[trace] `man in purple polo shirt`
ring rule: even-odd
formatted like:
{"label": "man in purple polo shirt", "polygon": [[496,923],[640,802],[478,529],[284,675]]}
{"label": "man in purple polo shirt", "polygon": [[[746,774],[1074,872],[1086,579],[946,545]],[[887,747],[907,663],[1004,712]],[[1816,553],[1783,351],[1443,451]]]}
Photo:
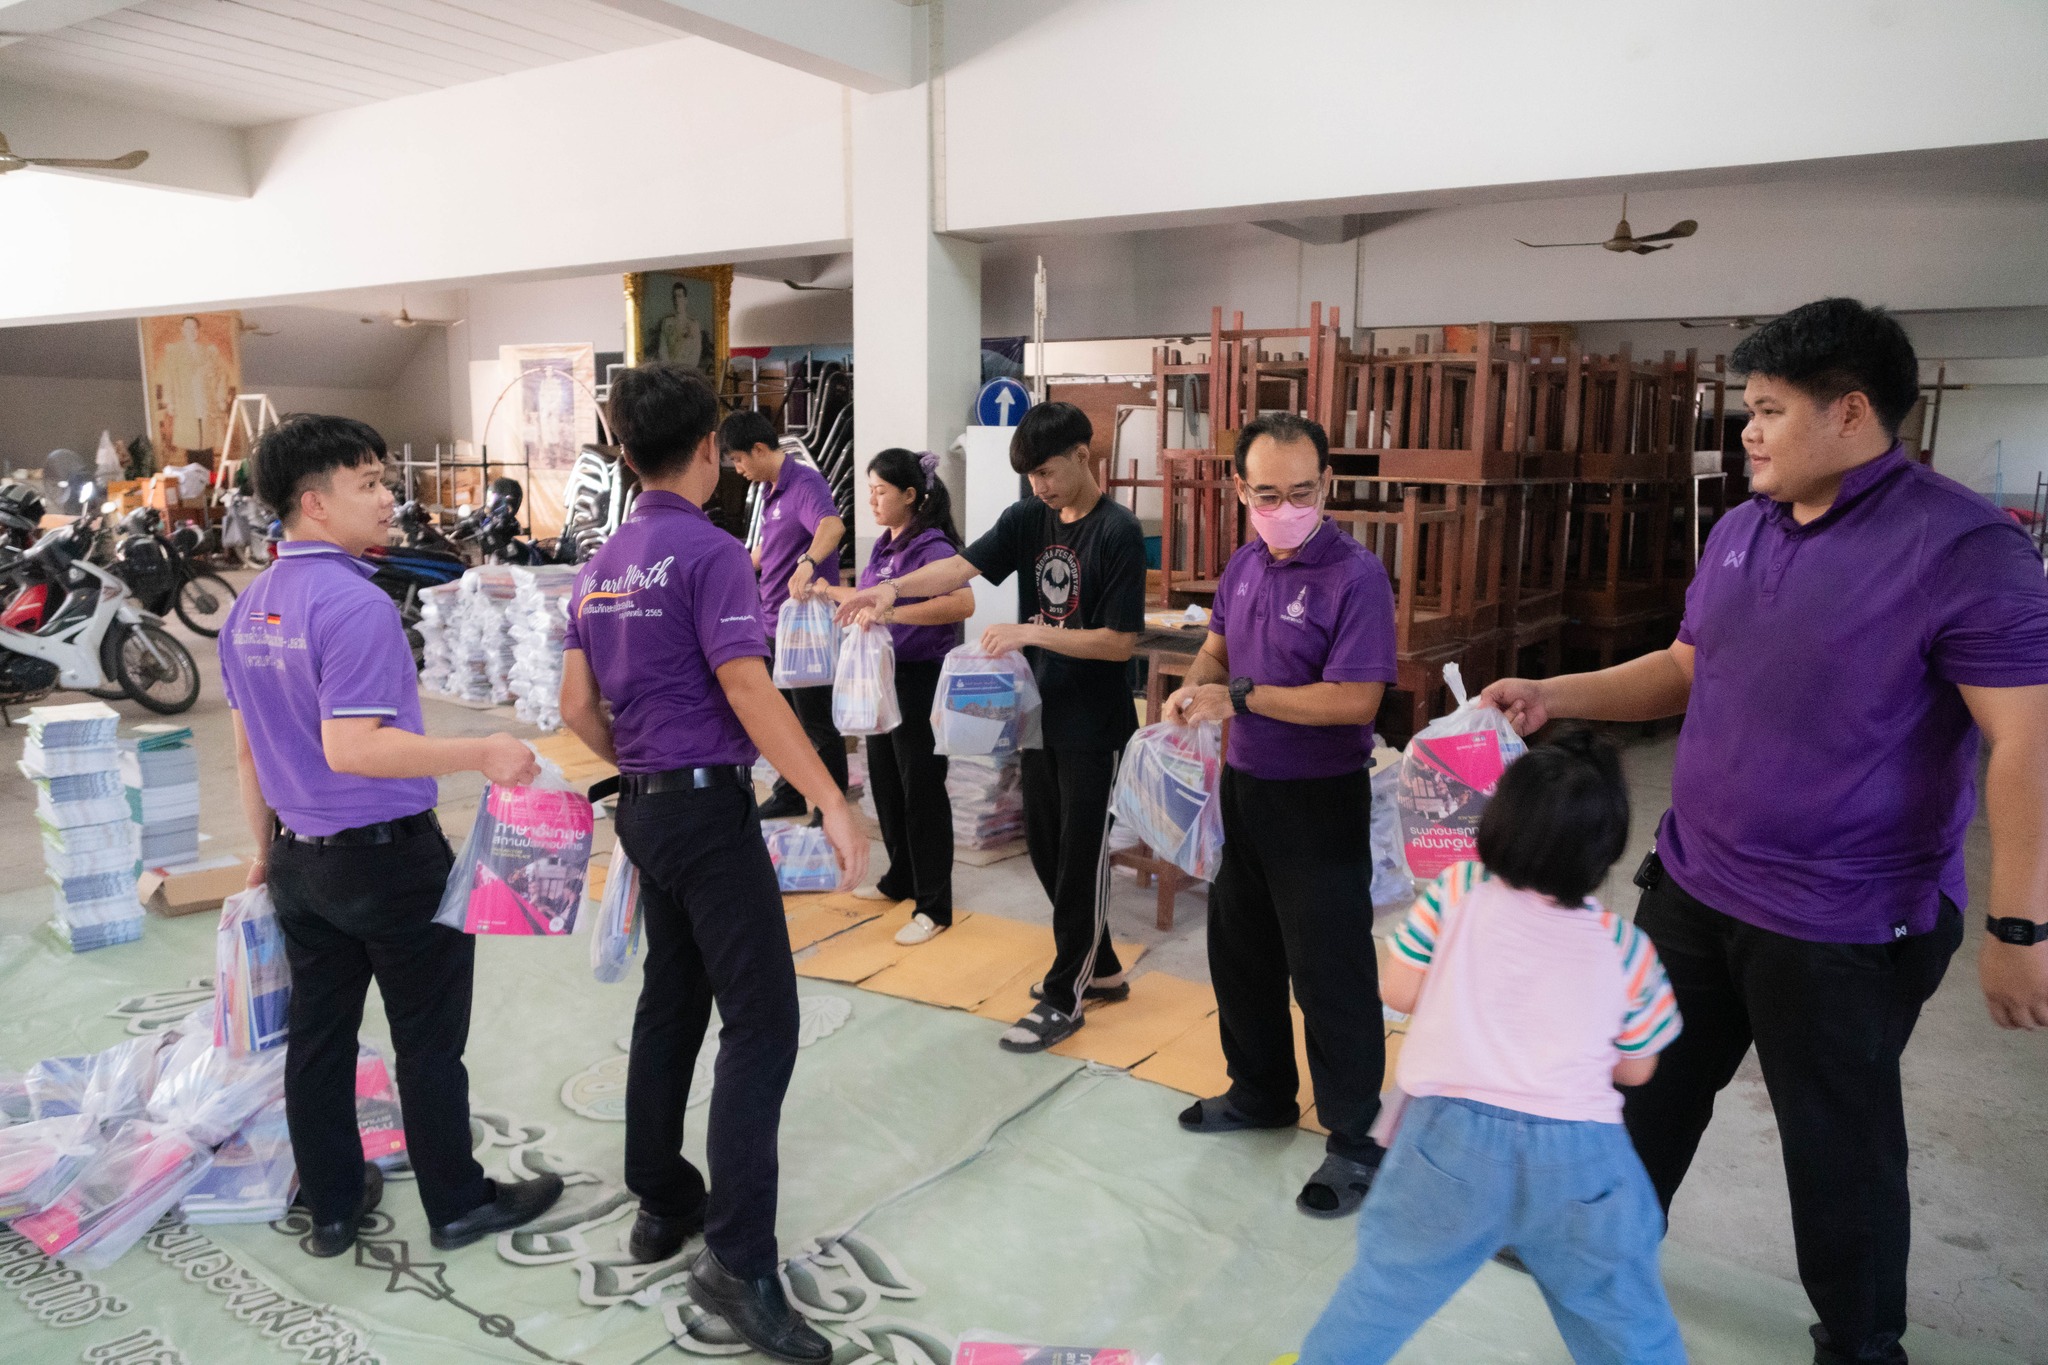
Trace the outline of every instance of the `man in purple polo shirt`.
{"label": "man in purple polo shirt", "polygon": [[1218,584],[1209,634],[1165,715],[1186,723],[1232,721],[1221,788],[1224,836],[1222,863],[1211,890],[1207,945],[1231,1089],[1191,1105],[1179,1118],[1184,1129],[1204,1133],[1293,1126],[1300,1115],[1288,986],[1301,1006],[1318,1117],[1330,1131],[1324,1162],[1303,1187],[1296,1206],[1313,1217],[1338,1217],[1357,1210],[1385,1153],[1367,1134],[1378,1112],[1386,1056],[1371,915],[1370,764],[1372,725],[1386,686],[1396,678],[1394,607],[1388,575],[1376,557],[1321,510],[1330,483],[1327,435],[1319,424],[1283,412],[1247,423],[1236,442],[1237,491],[1259,536],[1233,554]]}
{"label": "man in purple polo shirt", "polygon": [[435,1247],[450,1250],[526,1222],[551,1206],[564,1188],[559,1176],[493,1183],[471,1154],[465,1049],[473,984],[474,939],[433,922],[454,858],[434,816],[438,775],[477,770],[499,784],[530,781],[538,769],[529,748],[510,735],[437,740],[424,735],[413,658],[394,602],[370,581],[373,567],[356,556],[387,542],[395,500],[383,481],[383,441],[374,430],[349,418],[295,415],[263,437],[253,461],[257,495],[283,515],[285,536],[275,561],[240,594],[218,643],[223,681],[234,719],[242,805],[257,851],[248,884],[270,884],[292,974],[285,1081],[286,1111],[304,1202],[315,1225],[304,1246],[317,1257],[342,1255],[382,1193],[382,1174],[364,1162],[356,1121],[357,1032],[371,978],[380,988],[394,1045],[408,1151]]}
{"label": "man in purple polo shirt", "polygon": [[1801,1279],[1821,1321],[1813,1329],[1817,1362],[1903,1362],[1910,1207],[1899,1056],[1965,932],[1964,834],[1972,818],[1980,731],[1991,743],[1985,795],[1992,837],[1989,938],[1979,942],[1980,977],[1994,1021],[2004,1028],[2048,1027],[2048,839],[2048,592],[2039,558],[2017,525],[1979,496],[1911,460],[1895,436],[1918,395],[1918,361],[1895,319],[1850,299],[1822,299],[1764,324],[1733,351],[1751,415],[1744,437],[1756,496],[1717,523],[1702,553],[1675,645],[1600,673],[1494,683],[1483,694],[1526,733],[1559,716],[1638,721],[1683,713],[1668,811],[1641,872],[1638,917],[1669,973],[1686,1026],[1650,1083],[1627,1093],[1626,1124],[1668,1211],[1722,1090],[1754,1043],[1779,1126]]}
{"label": "man in purple polo shirt", "polygon": [[[750,774],[759,750],[817,805],[848,887],[866,873],[867,840],[766,670],[761,608],[746,550],[701,510],[718,485],[717,399],[699,374],[657,363],[624,371],[611,384],[609,420],[644,488],[629,519],[578,575],[570,611],[560,703],[565,724],[622,772],[617,834],[639,872],[647,952],[630,1048],[626,1100],[626,1182],[642,1202],[628,1249],[643,1264],[671,1258],[701,1229],[707,1245],[688,1270],[691,1295],[756,1349],[784,1361],[824,1363],[832,1347],[789,1308],[778,1279],[775,1229],[780,1111],[797,1051],[798,999],[777,878],[763,842]],[[680,1153],[689,1084],[715,999],[722,1024],[707,1138],[711,1183]]]}
{"label": "man in purple polo shirt", "polygon": [[[720,451],[748,481],[764,485],[758,542],[752,555],[760,576],[759,595],[766,637],[774,641],[780,607],[792,596],[804,597],[815,576],[834,586],[839,582],[837,553],[846,529],[831,489],[817,469],[783,453],[771,422],[761,413],[748,410],[727,417],[719,430]],[[849,785],[845,741],[832,721],[832,689],[829,684],[783,691],[839,791]],[[803,815],[806,807],[802,796],[786,777],[780,777],[759,813],[769,819]]]}

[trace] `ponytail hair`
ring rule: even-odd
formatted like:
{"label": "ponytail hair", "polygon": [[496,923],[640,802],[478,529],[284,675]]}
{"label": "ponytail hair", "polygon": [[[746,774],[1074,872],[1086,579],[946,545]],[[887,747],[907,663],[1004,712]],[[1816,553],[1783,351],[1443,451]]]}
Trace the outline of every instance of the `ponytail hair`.
{"label": "ponytail hair", "polygon": [[910,518],[896,538],[906,541],[928,529],[937,529],[956,549],[965,545],[954,522],[949,491],[937,474],[938,456],[929,452],[919,453],[903,448],[889,448],[880,452],[869,461],[867,471],[895,487],[916,493]]}

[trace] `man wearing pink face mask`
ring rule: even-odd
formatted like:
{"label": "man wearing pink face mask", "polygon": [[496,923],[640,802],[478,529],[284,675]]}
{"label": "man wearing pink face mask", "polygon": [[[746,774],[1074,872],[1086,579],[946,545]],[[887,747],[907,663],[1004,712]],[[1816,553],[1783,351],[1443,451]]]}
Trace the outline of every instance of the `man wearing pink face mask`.
{"label": "man wearing pink face mask", "polygon": [[1384,1153],[1367,1134],[1378,1114],[1385,1046],[1372,927],[1370,827],[1372,725],[1385,689],[1396,677],[1394,606],[1388,575],[1378,559],[1322,510],[1330,485],[1328,439],[1319,424],[1285,413],[1252,421],[1238,434],[1235,485],[1258,537],[1234,553],[1219,582],[1209,634],[1182,688],[1167,699],[1167,717],[1187,723],[1231,721],[1220,794],[1224,835],[1222,862],[1210,894],[1208,949],[1231,1088],[1223,1095],[1198,1100],[1179,1116],[1184,1129],[1202,1134],[1292,1126],[1300,1114],[1288,988],[1302,1008],[1317,1117],[1330,1130],[1325,1159],[1295,1201],[1303,1213],[1328,1219],[1356,1211]]}

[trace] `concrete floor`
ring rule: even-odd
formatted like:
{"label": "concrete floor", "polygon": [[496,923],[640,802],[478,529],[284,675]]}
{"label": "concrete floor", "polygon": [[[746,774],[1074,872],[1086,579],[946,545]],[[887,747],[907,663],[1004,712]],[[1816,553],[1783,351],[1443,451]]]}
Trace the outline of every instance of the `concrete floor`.
{"label": "concrete floor", "polygon": [[[1971,933],[1922,1021],[1904,1062],[1917,1223],[1912,1263],[1911,1319],[1942,1334],[2048,1365],[2048,1177],[2042,1176],[2042,1153],[2048,1150],[2048,1038],[1997,1031],[1988,1021],[1976,984],[1975,957],[1982,934]],[[1796,1279],[1781,1161],[1768,1096],[1752,1058],[1723,1099],[1689,1181],[1673,1209],[1671,1242],[1788,1281]],[[201,753],[203,856],[248,849],[235,801],[232,738],[210,642],[187,636],[205,676],[201,700],[187,716]],[[1206,981],[1205,903],[1199,892],[1181,895],[1172,931],[1153,928],[1154,896],[1119,873],[1112,906],[1114,932],[1149,945],[1143,966]],[[43,917],[38,898],[5,895],[43,881],[27,783],[0,782],[0,826],[14,855],[0,862],[0,936],[32,932]],[[1635,901],[1627,879],[1648,845],[1668,799],[1674,735],[1631,740],[1625,757],[1637,811],[1630,851],[1609,879],[1607,903],[1628,913]],[[986,868],[957,867],[957,904],[1024,920],[1047,921],[1049,912],[1026,860],[1018,857]],[[427,729],[436,734],[529,733],[505,710],[489,712],[428,700]],[[1988,875],[1988,842],[1981,814],[1969,833],[1969,869],[1973,900],[1981,900]],[[443,804],[475,801],[482,781],[470,774],[441,782]],[[152,719],[132,702],[115,704],[128,721]]]}

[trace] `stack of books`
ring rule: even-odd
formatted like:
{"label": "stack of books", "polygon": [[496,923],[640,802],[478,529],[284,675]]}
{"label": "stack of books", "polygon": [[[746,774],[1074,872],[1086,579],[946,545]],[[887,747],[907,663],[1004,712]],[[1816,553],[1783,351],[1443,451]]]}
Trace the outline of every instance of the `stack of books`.
{"label": "stack of books", "polygon": [[134,887],[140,868],[136,836],[121,776],[117,712],[97,702],[35,708],[27,714],[28,739],[19,767],[37,789],[37,815],[47,872],[53,884],[54,930],[76,952],[140,939],[143,912]]}
{"label": "stack of books", "polygon": [[141,862],[149,868],[165,867],[196,861],[199,850],[199,807],[198,762],[190,728],[159,723],[138,726],[120,745],[120,769],[131,818],[139,828]]}

